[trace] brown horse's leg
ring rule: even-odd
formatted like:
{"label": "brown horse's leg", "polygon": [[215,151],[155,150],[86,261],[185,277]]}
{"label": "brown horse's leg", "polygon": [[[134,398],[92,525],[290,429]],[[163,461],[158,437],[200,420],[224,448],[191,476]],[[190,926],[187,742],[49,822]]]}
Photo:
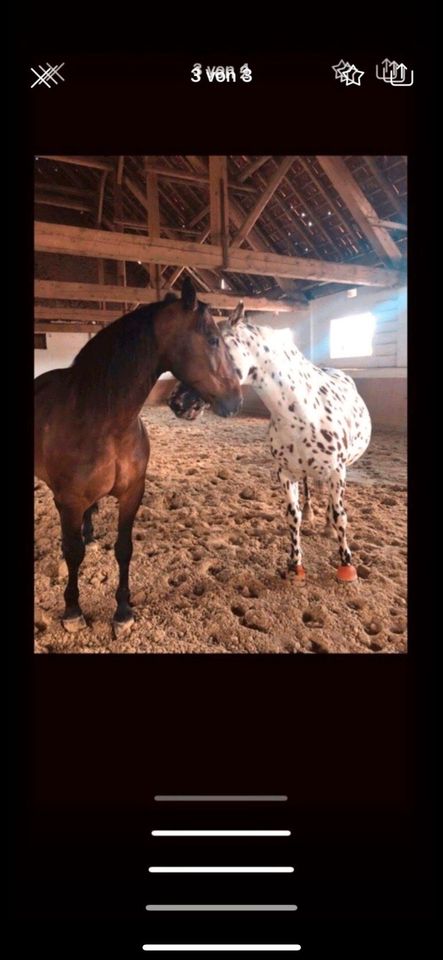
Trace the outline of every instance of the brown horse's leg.
{"label": "brown horse's leg", "polygon": [[62,620],[63,626],[70,632],[75,632],[87,626],[78,602],[79,598],[78,581],[78,571],[84,557],[85,549],[82,533],[83,508],[57,504],[60,515],[62,531],[62,544],[63,554],[68,567],[68,583],[64,593],[65,605],[65,610]]}
{"label": "brown horse's leg", "polygon": [[132,530],[135,517],[143,496],[145,479],[144,476],[135,483],[120,497],[119,506],[118,536],[115,546],[115,554],[119,567],[119,584],[116,592],[117,608],[113,621],[114,631],[116,636],[129,630],[134,620],[133,612],[130,603],[129,578],[129,566],[132,554]]}
{"label": "brown horse's leg", "polygon": [[82,531],[84,539],[85,544],[87,545],[94,542],[94,533],[92,519],[92,515],[98,512],[98,506],[95,502],[91,507],[86,510],[83,517],[83,526]]}

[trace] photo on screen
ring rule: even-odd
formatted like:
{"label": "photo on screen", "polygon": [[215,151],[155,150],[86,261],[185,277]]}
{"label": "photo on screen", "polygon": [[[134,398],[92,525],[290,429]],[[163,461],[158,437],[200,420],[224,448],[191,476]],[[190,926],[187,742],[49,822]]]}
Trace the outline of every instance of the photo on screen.
{"label": "photo on screen", "polygon": [[407,158],[402,156],[68,156],[35,156],[35,653],[44,654],[401,654],[407,653],[407,274]]}

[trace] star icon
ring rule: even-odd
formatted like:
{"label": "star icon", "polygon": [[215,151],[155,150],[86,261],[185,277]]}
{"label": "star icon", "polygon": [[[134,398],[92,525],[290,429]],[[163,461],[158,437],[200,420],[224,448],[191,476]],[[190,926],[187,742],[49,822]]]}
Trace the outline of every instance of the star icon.
{"label": "star icon", "polygon": [[350,85],[354,84],[360,86],[361,84],[361,77],[364,75],[364,71],[360,71],[353,65],[349,67],[346,76],[346,85]]}
{"label": "star icon", "polygon": [[342,74],[343,70],[348,68],[351,65],[347,63],[342,59],[337,65],[333,65],[332,68],[335,74],[335,78],[342,80],[343,78]]}

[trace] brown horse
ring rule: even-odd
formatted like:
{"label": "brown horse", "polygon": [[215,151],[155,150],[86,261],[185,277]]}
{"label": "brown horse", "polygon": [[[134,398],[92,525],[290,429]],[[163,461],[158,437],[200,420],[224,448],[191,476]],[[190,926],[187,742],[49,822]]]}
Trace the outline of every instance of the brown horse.
{"label": "brown horse", "polygon": [[78,572],[85,553],[85,544],[93,539],[92,515],[97,508],[97,500],[106,495],[115,496],[119,503],[118,534],[114,550],[120,572],[116,595],[117,607],[113,622],[115,634],[129,630],[134,618],[130,604],[129,567],[132,551],[132,527],[144,490],[145,474],[149,456],[149,440],[139,413],[152,387],[161,373],[167,371],[197,390],[220,416],[233,415],[241,405],[240,385],[225,345],[205,305],[198,302],[192,282],[187,278],[183,284],[181,301],[171,294],[164,301],[141,307],[123,316],[102,330],[82,348],[70,368],[51,370],[35,380],[35,473],[51,487],[61,523],[63,554],[67,563],[69,576],[64,596],[66,606],[62,621],[67,630],[73,632],[84,627],[85,622],[79,603]]}

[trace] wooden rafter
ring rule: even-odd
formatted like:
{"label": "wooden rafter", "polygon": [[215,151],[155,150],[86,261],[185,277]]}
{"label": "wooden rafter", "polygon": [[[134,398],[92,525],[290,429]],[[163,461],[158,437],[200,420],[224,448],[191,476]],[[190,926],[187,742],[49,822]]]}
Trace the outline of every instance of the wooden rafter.
{"label": "wooden rafter", "polygon": [[[96,217],[96,223],[97,227],[101,227],[102,225],[105,189],[108,172],[107,170],[102,170],[100,177],[99,191],[98,195]],[[97,262],[97,278],[99,284],[104,284],[105,278],[105,267],[103,259],[99,259]],[[102,310],[106,307],[103,301],[100,306]]]}
{"label": "wooden rafter", "polygon": [[34,187],[36,191],[41,191],[47,194],[61,195],[62,199],[64,199],[68,196],[73,197],[77,197],[84,200],[90,201],[96,198],[96,191],[88,189],[84,187],[76,187],[70,184],[64,183],[63,184],[47,182],[40,178],[37,178],[34,183]]}
{"label": "wooden rafter", "polygon": [[331,213],[334,213],[339,223],[341,223],[347,233],[351,234],[358,245],[360,237],[355,233],[350,216],[347,220],[345,216],[346,209],[340,208],[331,195],[327,193],[320,179],[317,175],[313,164],[309,164],[305,158],[299,157],[298,159],[300,164],[322,196],[330,209]]}
{"label": "wooden rafter", "polygon": [[281,162],[272,176],[263,192],[260,196],[247,216],[231,244],[231,248],[240,247],[243,242],[248,235],[263,211],[266,205],[274,194],[281,182],[288,172],[294,161],[295,157],[291,156],[286,156]]}
{"label": "wooden rafter", "polygon": [[370,218],[370,223],[376,226],[383,227],[388,230],[407,232],[407,225],[403,223],[395,221],[391,221],[375,218]]}
{"label": "wooden rafter", "polygon": [[[154,173],[168,180],[178,180],[187,182],[191,184],[198,184],[207,188],[211,185],[207,175],[197,174],[190,171],[186,171],[170,166],[164,166],[149,163],[149,171]],[[229,181],[227,184],[228,188],[239,193],[255,193],[255,188],[251,186],[245,186],[235,181]]]}
{"label": "wooden rafter", "polygon": [[[66,300],[91,302],[100,301],[111,303],[121,303],[123,294],[131,302],[150,303],[155,300],[155,292],[149,287],[126,287],[124,292],[119,285],[106,284],[102,285],[87,283],[46,280],[35,280],[34,291],[37,300]],[[277,313],[284,312],[302,312],[306,309],[298,303],[275,300],[264,297],[249,297],[241,295],[245,309]],[[219,291],[199,294],[199,298],[204,302],[219,309],[233,309],[240,297],[236,294]],[[38,309],[40,317],[47,317],[50,304],[43,306],[39,304]]]}
{"label": "wooden rafter", "polygon": [[[148,225],[149,235],[152,239],[160,237],[160,210],[159,205],[158,182],[157,174],[151,171],[147,164],[146,169],[147,206],[148,214]],[[149,268],[151,285],[157,294],[157,299],[160,299],[160,268],[159,264],[151,263]]]}
{"label": "wooden rafter", "polygon": [[[313,224],[316,229],[323,237],[326,244],[340,256],[342,252],[336,242],[335,238],[329,234],[325,226],[317,216],[313,208],[303,198],[291,179],[287,175],[284,186],[287,190],[289,197],[293,197],[298,207],[302,209],[307,215],[304,219],[306,234],[310,231],[310,228]],[[318,244],[310,235],[314,249],[315,255],[319,255]],[[300,222],[297,217],[290,217],[294,226],[298,222],[297,227]],[[306,235],[304,235],[304,239],[306,239]]]}
{"label": "wooden rafter", "polygon": [[[118,218],[123,216],[124,207],[123,202],[122,184],[124,169],[124,162],[125,158],[122,154],[117,157],[113,178],[113,231],[118,230]],[[124,260],[119,260],[116,265],[118,282],[123,286],[126,286],[126,264]],[[125,310],[129,306],[125,300]]]}
{"label": "wooden rafter", "polygon": [[34,324],[34,333],[83,333],[92,334],[96,333],[106,325],[106,321],[100,322],[90,322],[86,321],[82,322],[71,321],[65,322],[52,322],[39,320]]}
{"label": "wooden rafter", "polygon": [[[173,273],[171,275],[164,284],[164,289],[171,290],[174,285],[181,275],[185,268],[186,267],[181,266],[174,269]],[[209,228],[204,230],[199,240],[199,243],[202,244],[206,241],[210,232]]]}
{"label": "wooden rafter", "polygon": [[390,184],[385,176],[380,170],[377,165],[374,157],[366,156],[364,158],[365,163],[383,191],[388,197],[395,210],[403,218],[405,215],[405,211],[402,203],[391,184]]}
{"label": "wooden rafter", "polygon": [[112,162],[103,160],[100,158],[95,157],[73,156],[62,156],[46,155],[40,154],[40,158],[77,166],[82,166],[94,169],[105,170],[112,172],[113,167]]}
{"label": "wooden rafter", "polygon": [[[153,240],[137,236],[36,221],[35,227],[35,249],[41,251],[113,259],[142,260],[216,270],[223,267],[223,250],[219,246],[179,241],[175,238]],[[392,286],[401,281],[401,272],[384,268],[349,265],[305,258],[287,257],[281,255],[236,249],[230,252],[229,272],[293,278],[299,278],[374,286]]]}
{"label": "wooden rafter", "polygon": [[[142,190],[137,185],[132,178],[126,175],[124,178],[124,183],[143,208],[148,212],[147,200]],[[211,275],[204,270],[201,274],[201,282],[209,289],[211,289],[213,285],[213,279]],[[165,227],[164,231],[167,237],[174,238],[174,233],[169,228]],[[169,263],[172,261],[164,261],[164,263]],[[137,258],[139,259],[143,262],[142,258]]]}
{"label": "wooden rafter", "polygon": [[377,218],[376,212],[342,159],[336,156],[317,156],[318,161],[329,178],[334,187],[345,203],[378,256],[393,263],[399,263],[402,259],[400,251],[388,232],[384,228],[373,225],[369,218]]}
{"label": "wooden rafter", "polygon": [[90,201],[82,201],[82,200],[72,196],[68,196],[64,197],[51,194],[46,194],[42,192],[38,191],[35,195],[34,201],[36,204],[66,209],[70,209],[89,213],[93,212],[94,207]]}
{"label": "wooden rafter", "polygon": [[[246,217],[246,213],[236,200],[231,195],[228,199],[228,214],[232,222],[237,229],[240,229]],[[269,252],[270,248],[261,235],[256,225],[249,233],[247,238],[247,242],[253,250],[264,252]],[[296,296],[293,282],[280,277],[274,277],[277,284],[283,292],[292,297]],[[187,160],[196,170],[205,171],[206,168],[200,158],[195,156],[187,156]]]}
{"label": "wooden rafter", "polygon": [[241,172],[237,177],[237,183],[243,183],[247,179],[261,167],[272,158],[269,156],[261,156],[254,161],[250,162]]}

